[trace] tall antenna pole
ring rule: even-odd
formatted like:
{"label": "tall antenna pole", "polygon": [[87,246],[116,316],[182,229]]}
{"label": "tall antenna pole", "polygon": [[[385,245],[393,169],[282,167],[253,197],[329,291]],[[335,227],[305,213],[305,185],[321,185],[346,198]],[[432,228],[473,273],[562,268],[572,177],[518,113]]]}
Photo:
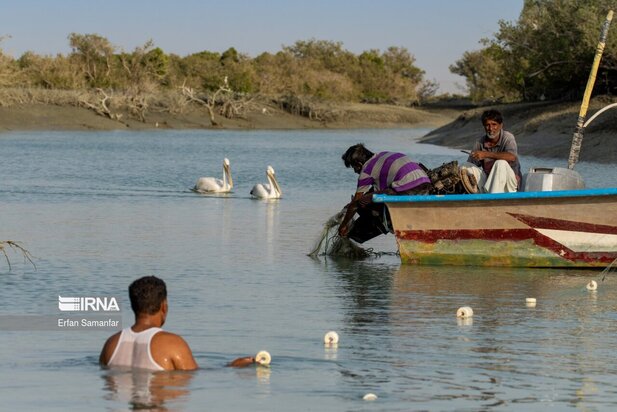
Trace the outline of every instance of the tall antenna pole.
{"label": "tall antenna pole", "polygon": [[609,28],[613,16],[613,12],[611,9],[607,15],[606,19],[603,24],[599,41],[591,70],[586,87],[580,109],[576,127],[573,136],[568,162],[568,168],[573,169],[578,160],[583,138],[585,120],[593,88],[595,83],[598,68],[604,50]]}

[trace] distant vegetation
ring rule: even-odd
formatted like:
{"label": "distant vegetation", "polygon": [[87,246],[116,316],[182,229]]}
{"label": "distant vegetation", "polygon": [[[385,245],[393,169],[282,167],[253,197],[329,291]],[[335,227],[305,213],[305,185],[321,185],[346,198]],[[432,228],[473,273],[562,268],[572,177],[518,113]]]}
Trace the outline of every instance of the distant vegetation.
{"label": "distant vegetation", "polygon": [[0,105],[8,105],[25,101],[62,104],[72,104],[86,107],[115,120],[126,114],[142,121],[151,110],[182,112],[187,105],[199,105],[207,108],[214,124],[214,112],[230,117],[239,116],[250,107],[253,99],[266,99],[291,112],[312,117],[316,112],[313,108],[315,102],[359,102],[413,105],[435,93],[437,84],[423,79],[424,72],[416,66],[414,56],[405,48],[391,47],[384,51],[369,50],[357,55],[343,48],[342,43],[322,40],[298,41],[276,53],[262,53],[253,59],[231,47],[223,53],[204,51],[183,57],[166,53],[150,41],[130,52],[120,51],[105,38],[97,34],[82,34],[72,33],[67,37],[72,51],[69,55],[43,56],[28,52],[16,59],[0,52]]}
{"label": "distant vegetation", "polygon": [[[614,0],[525,0],[523,9],[516,23],[500,21],[500,29],[492,39],[482,39],[483,49],[465,52],[461,59],[450,66],[451,72],[464,76],[472,101],[532,101],[548,99],[562,99],[569,100],[579,98],[584,90],[593,60],[602,24],[609,10],[616,7]],[[608,39],[599,70],[594,94],[614,95],[617,91],[617,17],[616,15],[608,34]]]}
{"label": "distant vegetation", "polygon": [[[68,55],[42,56],[28,51],[17,59],[0,52],[0,105],[5,106],[20,103],[39,103],[81,106],[115,120],[126,116],[143,121],[152,112],[181,113],[188,108],[197,106],[206,110],[212,123],[216,125],[215,114],[227,117],[241,117],[256,107],[255,102],[273,104],[292,113],[320,120],[327,120],[327,110],[340,102],[386,103],[409,106],[454,96],[435,96],[439,84],[424,78],[425,73],[415,65],[415,57],[404,47],[391,47],[384,51],[370,50],[355,54],[343,48],[342,43],[315,39],[299,41],[274,53],[264,53],[252,58],[231,47],[223,53],[204,51],[184,56],[167,53],[150,41],[130,52],[123,51],[98,34],[71,33],[67,38],[72,51]],[[465,78],[470,98],[474,103],[532,101],[551,99],[571,100],[579,98],[584,90],[603,21],[614,0],[526,0],[517,22],[499,21],[499,30],[492,38],[482,39],[480,50],[465,52],[461,58],[450,66],[450,71]],[[608,40],[596,82],[595,94],[615,94],[617,90],[617,26],[609,30]]]}

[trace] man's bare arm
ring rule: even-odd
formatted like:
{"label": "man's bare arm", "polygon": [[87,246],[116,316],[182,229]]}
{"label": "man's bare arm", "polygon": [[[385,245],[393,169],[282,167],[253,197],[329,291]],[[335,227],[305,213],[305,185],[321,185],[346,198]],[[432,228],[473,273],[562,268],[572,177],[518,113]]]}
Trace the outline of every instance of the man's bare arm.
{"label": "man's bare arm", "polygon": [[166,332],[158,332],[153,338],[151,344],[151,350],[152,356],[155,362],[167,370],[193,370],[199,368],[194,358],[191,350],[189,346],[183,338],[172,333]]}
{"label": "man's bare arm", "polygon": [[118,332],[107,339],[101,351],[99,359],[99,363],[104,366],[108,365],[109,362],[118,343],[121,332]]}
{"label": "man's bare arm", "polygon": [[178,337],[183,344],[178,343],[178,348],[174,357],[173,356],[173,361],[175,369],[180,370],[194,370],[198,368],[198,366],[194,358],[191,350],[188,344],[180,337]]}
{"label": "man's bare arm", "polygon": [[471,154],[471,158],[478,160],[488,159],[501,160],[505,160],[509,162],[516,161],[517,157],[516,155],[510,152],[500,152],[478,151],[473,151]]}
{"label": "man's bare arm", "polygon": [[340,224],[338,232],[341,237],[346,237],[348,233],[348,227],[349,223],[355,214],[358,207],[358,203],[364,194],[361,192],[357,192],[354,196],[352,200],[347,206],[346,213]]}
{"label": "man's bare arm", "polygon": [[251,365],[255,363],[255,357],[249,356],[245,357],[243,357],[235,359],[227,365],[227,366],[239,368],[246,367]]}

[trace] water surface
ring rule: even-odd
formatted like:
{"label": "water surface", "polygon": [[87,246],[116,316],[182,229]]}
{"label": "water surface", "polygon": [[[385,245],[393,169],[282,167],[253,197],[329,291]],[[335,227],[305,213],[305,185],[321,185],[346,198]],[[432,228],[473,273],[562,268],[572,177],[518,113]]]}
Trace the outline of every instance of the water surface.
{"label": "water surface", "polygon": [[[594,294],[584,289],[589,279],[599,279],[599,272],[574,271],[401,266],[396,255],[361,261],[307,258],[325,220],[340,210],[354,191],[356,176],[339,158],[349,145],[364,141],[371,150],[399,150],[430,167],[467,157],[461,151],[414,143],[427,129],[406,130],[310,131],[245,131],[55,132],[24,132],[1,134],[0,239],[20,240],[35,256],[36,269],[9,250],[13,270],[0,261],[0,316],[58,314],[57,296],[118,296],[126,326],[132,321],[126,288],[137,277],[154,274],[168,281],[170,310],[166,329],[180,334],[190,343],[201,369],[193,373],[134,374],[101,370],[97,364],[99,351],[110,331],[0,331],[0,397],[5,410],[128,410],[137,409],[255,411],[355,410],[533,410],[556,409],[611,410],[617,406],[617,370],[612,353],[617,313],[617,281],[611,274]],[[222,158],[230,158],[235,187],[232,194],[220,197],[199,195],[189,191],[199,176],[222,176]],[[273,165],[285,195],[280,201],[252,201],[248,194],[254,183],[265,182],[266,165]],[[617,186],[615,166],[583,163],[576,165],[590,187]],[[264,348],[273,355],[272,368],[228,369],[223,364],[237,356],[252,355]],[[366,244],[376,251],[396,252],[395,238],[388,236]],[[533,166],[566,166],[567,161],[522,158],[523,170]],[[456,322],[455,309],[466,304],[475,308],[473,322]],[[337,348],[325,348],[321,340],[327,330],[336,330],[342,338]],[[536,308],[525,307],[525,297],[537,297]],[[362,401],[363,394],[377,393],[377,402]]]}

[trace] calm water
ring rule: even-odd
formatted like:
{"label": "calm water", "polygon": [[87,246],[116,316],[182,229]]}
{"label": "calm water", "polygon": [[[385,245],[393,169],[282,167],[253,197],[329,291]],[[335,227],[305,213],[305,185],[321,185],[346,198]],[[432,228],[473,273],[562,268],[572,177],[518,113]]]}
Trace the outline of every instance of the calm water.
{"label": "calm water", "polygon": [[[363,261],[307,258],[325,220],[343,207],[354,189],[356,175],[339,160],[347,146],[364,141],[370,149],[403,151],[430,167],[466,156],[458,151],[413,142],[428,130],[298,131],[272,132],[186,131],[59,133],[8,133],[0,135],[0,238],[22,241],[35,257],[36,269],[9,250],[13,270],[0,260],[0,316],[59,314],[57,296],[116,296],[127,327],[132,320],[126,289],[134,278],[154,273],[167,281],[171,311],[165,328],[186,337],[202,369],[193,373],[129,374],[101,370],[97,364],[99,351],[110,331],[27,330],[0,331],[0,410],[124,410],[139,409],[236,411],[511,410],[614,410],[617,406],[617,366],[614,353],[617,313],[617,278],[611,273],[594,294],[585,290],[587,281],[600,278],[599,272],[402,266],[394,255]],[[225,197],[199,196],[188,190],[200,176],[221,176],[223,157],[230,158],[236,191]],[[285,198],[271,202],[251,200],[248,195],[253,184],[264,181],[267,164],[275,167]],[[616,167],[581,163],[578,167],[589,187],[617,186]],[[223,365],[237,356],[252,355],[264,348],[273,355],[271,368],[229,369]],[[389,235],[368,245],[379,251],[396,251],[395,239]],[[456,308],[471,305],[476,313],[471,323],[456,322]],[[523,166],[566,166],[566,161],[522,158]],[[323,348],[322,339],[327,330],[336,330],[341,338],[338,348]],[[536,308],[525,307],[526,296],[539,299]],[[374,403],[361,400],[369,392],[379,395]]]}

